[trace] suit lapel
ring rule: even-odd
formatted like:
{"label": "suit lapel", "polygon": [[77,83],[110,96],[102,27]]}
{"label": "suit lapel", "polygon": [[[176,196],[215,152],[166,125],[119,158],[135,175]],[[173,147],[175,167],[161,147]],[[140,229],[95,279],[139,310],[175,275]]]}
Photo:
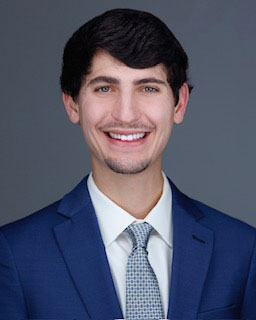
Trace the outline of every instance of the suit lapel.
{"label": "suit lapel", "polygon": [[199,223],[199,221],[203,216],[202,212],[197,208],[191,200],[183,194],[170,181],[173,198],[173,206],[172,210],[173,218],[173,228],[174,232],[173,239],[173,257],[171,281],[168,318],[173,319],[196,319],[203,289],[206,278],[211,256],[213,245],[213,232]]}
{"label": "suit lapel", "polygon": [[72,192],[64,197],[58,209],[60,213],[68,218],[64,223],[57,225],[54,229],[55,236],[58,244],[76,287],[83,302],[86,310],[90,318],[97,319],[104,319],[123,318],[111,275],[109,266],[94,209],[92,205],[87,187],[87,178],[85,178]]}

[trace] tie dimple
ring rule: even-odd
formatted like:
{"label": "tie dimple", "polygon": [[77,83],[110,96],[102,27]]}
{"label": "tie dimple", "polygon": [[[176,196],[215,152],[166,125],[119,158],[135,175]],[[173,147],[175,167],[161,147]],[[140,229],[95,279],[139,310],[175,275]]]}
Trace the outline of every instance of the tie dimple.
{"label": "tie dimple", "polygon": [[133,249],[128,259],[126,274],[126,319],[138,320],[137,319],[149,320],[163,319],[164,316],[158,283],[153,270],[148,260],[146,247],[151,233],[153,229],[151,225],[145,222],[146,223],[132,224],[125,230],[129,235],[133,243]]}

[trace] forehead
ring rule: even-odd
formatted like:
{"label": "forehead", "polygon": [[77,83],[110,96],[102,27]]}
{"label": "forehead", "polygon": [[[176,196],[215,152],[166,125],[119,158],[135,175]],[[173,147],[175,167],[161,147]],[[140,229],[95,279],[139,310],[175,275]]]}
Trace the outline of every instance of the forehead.
{"label": "forehead", "polygon": [[106,52],[104,51],[100,51],[95,54],[92,61],[89,74],[86,77],[86,82],[91,79],[95,77],[102,76],[110,76],[116,78],[121,81],[122,80],[138,80],[144,78],[154,77],[167,82],[167,75],[166,68],[161,64],[157,65],[153,67],[140,69],[135,68],[131,68],[126,65]]}

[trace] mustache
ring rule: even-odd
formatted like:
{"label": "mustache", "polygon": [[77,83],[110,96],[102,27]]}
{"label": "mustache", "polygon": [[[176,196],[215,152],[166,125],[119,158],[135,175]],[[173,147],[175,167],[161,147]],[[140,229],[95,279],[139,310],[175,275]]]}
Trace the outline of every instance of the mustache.
{"label": "mustache", "polygon": [[99,129],[102,131],[107,131],[111,129],[138,129],[142,131],[153,131],[155,128],[156,127],[142,122],[131,123],[127,123],[115,121],[116,122],[110,122],[100,126]]}

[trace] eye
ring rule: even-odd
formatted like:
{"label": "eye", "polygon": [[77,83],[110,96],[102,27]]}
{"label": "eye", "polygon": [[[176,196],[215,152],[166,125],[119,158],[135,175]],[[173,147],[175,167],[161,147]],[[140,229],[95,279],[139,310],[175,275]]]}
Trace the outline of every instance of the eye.
{"label": "eye", "polygon": [[147,86],[148,87],[144,87],[144,91],[147,93],[151,93],[159,91],[157,89],[153,87]]}
{"label": "eye", "polygon": [[105,93],[111,91],[111,88],[108,86],[101,86],[103,87],[96,88],[97,93],[98,92],[102,92]]}

